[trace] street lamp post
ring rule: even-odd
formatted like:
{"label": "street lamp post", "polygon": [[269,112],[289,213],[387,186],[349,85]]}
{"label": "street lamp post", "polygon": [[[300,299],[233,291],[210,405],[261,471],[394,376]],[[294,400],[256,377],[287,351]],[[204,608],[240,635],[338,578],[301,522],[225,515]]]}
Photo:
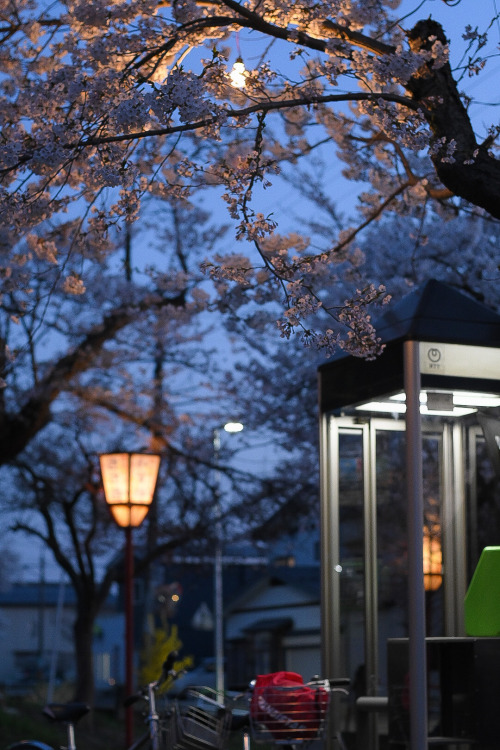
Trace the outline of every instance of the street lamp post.
{"label": "street lamp post", "polygon": [[[224,623],[223,618],[224,614],[223,607],[222,542],[220,493],[220,476],[218,467],[220,446],[220,430],[216,428],[213,434],[213,446],[217,475],[215,515],[216,519],[216,534],[214,560],[214,641],[216,676],[216,690],[219,695],[224,694]],[[228,422],[222,427],[227,433],[236,433],[243,430],[243,425],[239,422]]]}
{"label": "street lamp post", "polygon": [[[125,453],[100,454],[100,462],[105,498],[114,520],[125,532],[125,568],[124,572],[125,594],[125,686],[127,695],[132,694],[134,689],[133,668],[133,587],[134,567],[132,529],[141,525],[147,514],[153,499],[160,462],[160,456],[153,454]],[[132,706],[126,708],[125,731],[126,729],[125,746],[129,747],[133,741],[133,717]]]}

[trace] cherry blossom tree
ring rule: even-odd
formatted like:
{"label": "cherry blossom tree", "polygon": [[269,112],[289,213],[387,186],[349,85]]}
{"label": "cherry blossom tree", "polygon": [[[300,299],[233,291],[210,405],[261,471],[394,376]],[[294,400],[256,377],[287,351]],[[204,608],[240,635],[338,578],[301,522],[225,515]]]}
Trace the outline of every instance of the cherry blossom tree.
{"label": "cherry blossom tree", "polygon": [[[480,75],[489,62],[488,31],[468,23],[454,47],[465,44],[463,57],[452,70],[446,31],[427,15],[427,0],[400,18],[398,0],[332,0],[325,2],[270,0],[240,3],[235,0],[101,0],[91,3],[75,0],[48,5],[27,0],[3,0],[0,27],[2,47],[2,101],[0,157],[4,283],[32,287],[26,260],[35,256],[44,267],[56,264],[64,289],[77,294],[85,291],[87,268],[106,256],[109,228],[137,218],[145,195],[187,200],[211,187],[227,206],[242,248],[206,258],[203,269],[219,286],[238,284],[245,289],[244,299],[258,302],[268,286],[281,294],[280,331],[285,338],[298,331],[328,354],[339,344],[359,354],[373,356],[378,350],[377,336],[368,321],[370,304],[385,299],[383,287],[369,287],[344,304],[332,306],[322,292],[326,267],[347,258],[364,227],[384,213],[430,203],[453,210],[472,206],[498,220],[500,183],[496,149],[497,125],[477,133],[470,114],[470,97],[459,90],[469,76]],[[359,183],[360,219],[338,231],[333,226],[329,242],[318,248],[300,230],[278,229],[278,218],[267,211],[264,189],[280,183],[277,172],[323,147],[333,168],[344,161],[344,176]],[[233,85],[229,73],[244,34],[256,60]],[[457,3],[449,13],[461,13]],[[308,324],[324,318],[322,326]]]}

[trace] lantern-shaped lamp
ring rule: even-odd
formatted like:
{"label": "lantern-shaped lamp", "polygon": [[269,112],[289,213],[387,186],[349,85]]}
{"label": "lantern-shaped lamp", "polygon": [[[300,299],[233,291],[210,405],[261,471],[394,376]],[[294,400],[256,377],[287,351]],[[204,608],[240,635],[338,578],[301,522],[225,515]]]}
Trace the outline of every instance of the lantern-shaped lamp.
{"label": "lantern-shaped lamp", "polygon": [[116,523],[122,528],[139,527],[144,520],[152,502],[160,464],[160,456],[155,454],[129,453],[113,453],[100,455],[100,464],[106,501]]}
{"label": "lantern-shaped lamp", "polygon": [[439,589],[442,583],[443,576],[442,571],[442,551],[440,534],[424,525],[423,542],[423,562],[424,584],[425,591],[435,591]]}

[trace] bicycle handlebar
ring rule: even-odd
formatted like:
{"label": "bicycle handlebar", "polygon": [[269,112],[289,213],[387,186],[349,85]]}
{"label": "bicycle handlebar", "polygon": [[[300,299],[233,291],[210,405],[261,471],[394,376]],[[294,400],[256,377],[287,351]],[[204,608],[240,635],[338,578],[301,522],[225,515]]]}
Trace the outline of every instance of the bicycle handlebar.
{"label": "bicycle handlebar", "polygon": [[177,676],[177,672],[173,669],[174,662],[178,659],[178,651],[172,651],[167,657],[162,666],[162,669],[160,677],[156,682],[151,683],[137,692],[127,697],[123,700],[123,707],[129,707],[139,700],[146,699],[148,698],[148,688],[153,687],[158,687],[170,677],[171,677],[175,680]]}

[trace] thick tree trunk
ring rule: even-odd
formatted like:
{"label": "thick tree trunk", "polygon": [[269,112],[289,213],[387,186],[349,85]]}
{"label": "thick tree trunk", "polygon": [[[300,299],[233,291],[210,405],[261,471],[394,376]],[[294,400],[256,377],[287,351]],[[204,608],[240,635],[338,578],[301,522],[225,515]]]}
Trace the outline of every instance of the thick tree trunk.
{"label": "thick tree trunk", "polygon": [[93,634],[94,626],[97,610],[86,602],[79,604],[77,616],[73,627],[76,670],[76,678],[74,700],[85,702],[92,706],[94,705],[95,690],[93,662]]}
{"label": "thick tree trunk", "polygon": [[[476,139],[469,115],[461,99],[449,63],[437,68],[430,62],[411,79],[407,88],[414,101],[421,105],[426,119],[437,141],[441,143],[432,158],[438,177],[443,184],[456,195],[485,210],[494,217],[500,219],[500,162],[490,154],[487,142],[479,145]],[[447,40],[440,24],[429,19],[418,23],[409,34],[410,47],[416,52],[430,48],[436,39],[445,44]],[[454,148],[450,149],[453,141]]]}

